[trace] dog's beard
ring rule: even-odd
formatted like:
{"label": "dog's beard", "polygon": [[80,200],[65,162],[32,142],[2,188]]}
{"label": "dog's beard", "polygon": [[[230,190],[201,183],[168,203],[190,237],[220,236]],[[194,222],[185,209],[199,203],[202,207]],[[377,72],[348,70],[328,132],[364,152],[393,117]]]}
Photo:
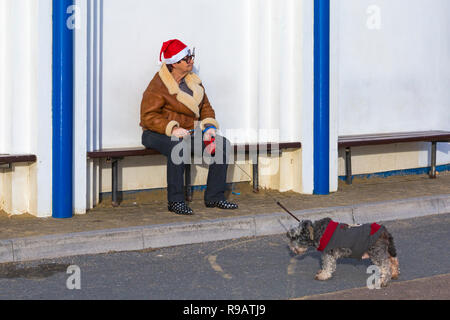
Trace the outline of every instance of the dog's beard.
{"label": "dog's beard", "polygon": [[290,246],[291,251],[295,254],[299,255],[303,255],[308,249],[308,247],[302,247],[295,243],[291,243]]}

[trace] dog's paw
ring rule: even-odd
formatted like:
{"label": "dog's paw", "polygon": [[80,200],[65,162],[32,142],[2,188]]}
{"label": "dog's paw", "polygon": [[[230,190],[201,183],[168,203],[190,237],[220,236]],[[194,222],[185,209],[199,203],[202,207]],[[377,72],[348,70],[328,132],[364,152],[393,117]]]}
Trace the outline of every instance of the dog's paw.
{"label": "dog's paw", "polygon": [[381,286],[382,288],[386,288],[389,284],[389,280],[385,279],[386,280],[381,280]]}
{"label": "dog's paw", "polygon": [[396,271],[394,271],[391,276],[391,279],[394,280],[398,280],[400,276],[400,273]]}
{"label": "dog's paw", "polygon": [[331,274],[326,272],[322,270],[321,270],[316,274],[315,279],[315,280],[322,281],[324,281],[329,280],[332,276]]}
{"label": "dog's paw", "polygon": [[399,263],[397,258],[392,258],[391,256],[390,260],[391,266],[391,279],[395,280],[399,280],[398,279],[400,275],[400,272]]}

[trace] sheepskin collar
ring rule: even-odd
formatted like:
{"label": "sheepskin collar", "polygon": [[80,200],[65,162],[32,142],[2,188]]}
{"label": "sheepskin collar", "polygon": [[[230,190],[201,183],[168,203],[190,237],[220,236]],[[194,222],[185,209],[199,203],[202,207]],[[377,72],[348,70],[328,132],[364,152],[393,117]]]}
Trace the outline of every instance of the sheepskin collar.
{"label": "sheepskin collar", "polygon": [[171,95],[177,95],[177,100],[191,110],[196,116],[198,118],[200,117],[199,110],[199,106],[202,101],[204,97],[204,89],[200,85],[202,82],[200,78],[196,74],[192,73],[188,74],[185,78],[186,85],[193,91],[193,96],[190,95],[182,91],[165,64],[163,64],[159,72],[159,76]]}

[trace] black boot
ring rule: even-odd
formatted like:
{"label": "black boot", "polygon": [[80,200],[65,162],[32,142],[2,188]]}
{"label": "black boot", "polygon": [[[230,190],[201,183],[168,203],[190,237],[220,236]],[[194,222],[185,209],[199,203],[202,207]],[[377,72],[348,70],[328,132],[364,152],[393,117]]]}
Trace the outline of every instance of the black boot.
{"label": "black boot", "polygon": [[238,209],[238,205],[234,203],[229,202],[225,200],[220,200],[222,201],[206,201],[205,203],[206,207],[210,208],[214,208],[216,207],[221,209],[232,210]]}
{"label": "black boot", "polygon": [[168,209],[169,211],[179,215],[194,215],[193,210],[186,205],[185,202],[169,202],[168,207]]}

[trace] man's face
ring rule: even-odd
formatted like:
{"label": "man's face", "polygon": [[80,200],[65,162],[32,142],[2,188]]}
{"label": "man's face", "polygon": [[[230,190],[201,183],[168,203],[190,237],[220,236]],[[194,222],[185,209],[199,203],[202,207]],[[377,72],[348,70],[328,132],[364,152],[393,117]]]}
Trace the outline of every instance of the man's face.
{"label": "man's face", "polygon": [[192,72],[194,64],[194,59],[190,58],[189,57],[186,57],[178,63],[173,64],[174,69],[181,72],[182,73],[187,73]]}

